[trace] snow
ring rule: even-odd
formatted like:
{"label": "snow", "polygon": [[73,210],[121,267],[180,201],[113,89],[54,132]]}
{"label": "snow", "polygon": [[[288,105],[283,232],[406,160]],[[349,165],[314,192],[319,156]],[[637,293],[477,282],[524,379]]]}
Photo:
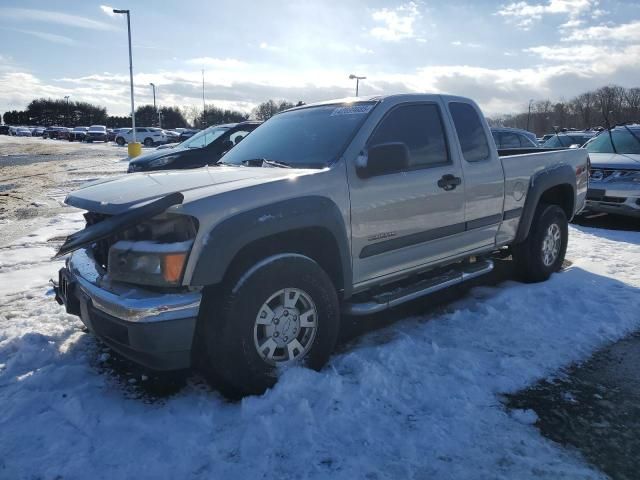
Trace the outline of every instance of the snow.
{"label": "snow", "polygon": [[330,364],[320,373],[294,367],[286,370],[275,387],[263,395],[232,403],[191,381],[178,394],[150,403],[129,397],[127,387],[102,371],[98,365],[110,355],[83,329],[80,320],[67,314],[54,302],[44,278],[54,277],[62,261],[49,262],[47,239],[78,229],[79,214],[58,217],[32,235],[18,239],[0,252],[0,478],[372,478],[505,478],[603,478],[576,453],[543,438],[535,428],[535,412],[504,409],[500,394],[516,391],[587,357],[596,349],[640,328],[640,268],[640,233],[571,227],[568,257],[574,265],[546,282],[530,286],[510,281],[495,287],[477,287],[461,300],[441,311],[399,321],[385,329],[367,334],[332,356]]}

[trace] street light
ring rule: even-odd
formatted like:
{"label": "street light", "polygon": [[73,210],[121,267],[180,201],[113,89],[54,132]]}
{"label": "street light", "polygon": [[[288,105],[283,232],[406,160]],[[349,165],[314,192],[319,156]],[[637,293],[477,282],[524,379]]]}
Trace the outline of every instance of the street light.
{"label": "street light", "polygon": [[367,78],[364,76],[359,76],[352,74],[350,74],[349,77],[350,80],[356,79],[356,92],[355,96],[358,97],[359,87],[359,81]]}
{"label": "street light", "polygon": [[70,96],[68,95],[64,96],[64,98],[66,101],[66,108],[65,119],[65,123],[68,128],[69,125],[68,117],[69,109],[69,100]]}
{"label": "street light", "polygon": [[534,100],[532,99],[529,100],[528,108],[527,125],[526,131],[527,130],[529,130],[530,119],[531,113],[531,107]]}
{"label": "street light", "polygon": [[113,9],[113,14],[126,14],[127,19],[128,35],[129,60],[130,80],[131,107],[132,125],[132,135],[133,143],[136,144],[135,114],[134,99],[133,73],[132,62],[131,32],[130,21],[130,11],[122,9]]}
{"label": "street light", "polygon": [[154,111],[157,118],[158,115],[158,111],[156,107],[156,88],[155,84],[151,82],[149,85],[152,86],[153,92],[153,99]]}

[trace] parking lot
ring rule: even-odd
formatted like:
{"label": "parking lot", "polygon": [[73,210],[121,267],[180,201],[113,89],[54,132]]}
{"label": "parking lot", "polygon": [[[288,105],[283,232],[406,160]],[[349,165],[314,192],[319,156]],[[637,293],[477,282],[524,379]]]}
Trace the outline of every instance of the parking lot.
{"label": "parking lot", "polygon": [[[583,219],[571,227],[567,267],[543,284],[525,285],[514,281],[508,260],[500,262],[495,273],[469,286],[360,321],[345,318],[340,347],[321,373],[294,367],[286,371],[276,386],[263,395],[229,403],[197,375],[155,376],[123,360],[88,334],[77,317],[67,315],[53,299],[49,282],[63,262],[49,260],[66,235],[83,227],[82,212],[63,205],[64,196],[83,182],[123,173],[127,169],[126,149],[110,144],[89,145],[33,138],[0,137],[0,295],[3,307],[0,313],[0,453],[0,476],[32,478],[120,478],[160,474],[180,478],[202,474],[214,478],[255,477],[257,471],[284,478],[498,478],[601,478],[606,474],[627,479],[637,464],[630,461],[607,464],[592,454],[589,445],[563,433],[579,419],[581,439],[595,438],[602,424],[590,419],[602,397],[572,394],[581,407],[550,427],[548,416],[572,391],[571,379],[583,362],[600,362],[594,353],[634,334],[640,327],[640,270],[640,230],[632,223],[603,218]],[[529,390],[540,381],[554,382],[555,378],[570,379],[554,390],[550,407]],[[612,454],[625,453],[638,439],[622,436],[618,443],[606,446]],[[607,368],[588,381],[603,385]],[[640,348],[637,341],[625,340],[626,351]],[[633,389],[617,398],[635,398]],[[613,420],[607,426],[614,436],[617,424]],[[518,402],[509,402],[505,396],[518,394]]]}

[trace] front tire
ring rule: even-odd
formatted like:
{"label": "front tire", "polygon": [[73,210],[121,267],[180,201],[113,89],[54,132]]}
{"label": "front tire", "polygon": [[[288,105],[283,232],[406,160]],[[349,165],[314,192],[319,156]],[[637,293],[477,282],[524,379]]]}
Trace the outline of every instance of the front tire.
{"label": "front tire", "polygon": [[149,147],[153,146],[153,140],[150,138],[145,138],[144,142],[143,143],[145,147]]}
{"label": "front tire", "polygon": [[559,271],[562,266],[566,253],[568,238],[568,222],[564,210],[557,205],[539,204],[536,210],[528,237],[523,243],[514,246],[512,251],[513,259],[516,265],[517,274],[526,282],[538,282],[546,280],[555,272]]}
{"label": "front tire", "polygon": [[302,255],[287,254],[272,256],[258,263],[230,281],[217,302],[213,293],[206,294],[199,321],[203,339],[201,364],[207,377],[215,383],[221,382],[226,393],[260,394],[276,382],[281,366],[302,365],[318,371],[326,364],[335,345],[339,331],[340,317],[337,293],[329,277],[315,261]]}
{"label": "front tire", "polygon": [[122,137],[118,137],[117,139],[116,137],[116,143],[120,146],[124,146],[125,142],[123,138]]}

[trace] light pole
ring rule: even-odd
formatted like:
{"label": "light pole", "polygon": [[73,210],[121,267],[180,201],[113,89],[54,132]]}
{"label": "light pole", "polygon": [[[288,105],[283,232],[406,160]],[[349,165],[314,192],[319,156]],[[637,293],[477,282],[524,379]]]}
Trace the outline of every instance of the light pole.
{"label": "light pole", "polygon": [[70,96],[68,95],[64,96],[64,98],[66,101],[66,107],[65,120],[65,124],[68,128],[69,124],[68,120],[69,106],[69,100]]}
{"label": "light pole", "polygon": [[136,143],[135,113],[134,100],[133,72],[132,63],[132,55],[131,38],[130,15],[130,11],[122,9],[113,9],[113,13],[118,14],[126,14],[127,19],[128,37],[129,59],[130,81],[131,108],[132,124],[132,135],[133,143]]}
{"label": "light pole", "polygon": [[204,69],[202,69],[202,92],[203,112],[203,116],[202,125],[200,125],[204,128],[206,120],[206,116],[205,95],[205,88],[204,73]]}
{"label": "light pole", "polygon": [[531,107],[534,100],[530,98],[528,106],[527,126],[526,130],[529,130],[530,121],[531,111]]}
{"label": "light pole", "polygon": [[356,92],[355,96],[358,97],[359,87],[359,81],[362,80],[366,79],[366,77],[364,76],[359,76],[352,74],[350,74],[349,77],[350,80],[356,79]]}
{"label": "light pole", "polygon": [[151,82],[149,85],[152,86],[153,92],[153,98],[154,112],[156,117],[158,117],[158,111],[156,105],[156,88],[155,84]]}

